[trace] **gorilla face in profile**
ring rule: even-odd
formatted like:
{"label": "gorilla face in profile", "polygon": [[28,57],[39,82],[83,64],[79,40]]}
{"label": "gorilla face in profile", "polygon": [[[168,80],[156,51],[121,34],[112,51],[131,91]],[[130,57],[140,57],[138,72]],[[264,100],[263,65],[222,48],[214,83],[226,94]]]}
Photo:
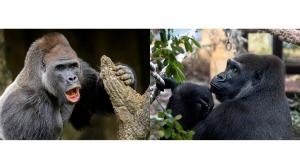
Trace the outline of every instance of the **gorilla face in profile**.
{"label": "gorilla face in profile", "polygon": [[211,86],[210,90],[214,93],[216,94],[216,98],[222,102],[231,99],[238,97],[238,94],[241,94],[242,88],[249,87],[249,86],[253,87],[261,81],[262,74],[260,70],[256,70],[252,71],[247,65],[241,65],[240,63],[233,59],[228,59],[227,64],[225,71],[215,76],[212,80],[210,84]]}

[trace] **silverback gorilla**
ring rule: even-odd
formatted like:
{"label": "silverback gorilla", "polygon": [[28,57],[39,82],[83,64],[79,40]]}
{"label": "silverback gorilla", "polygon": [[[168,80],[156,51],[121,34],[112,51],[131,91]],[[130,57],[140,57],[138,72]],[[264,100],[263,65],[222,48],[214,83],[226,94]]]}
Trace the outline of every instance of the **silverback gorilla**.
{"label": "silverback gorilla", "polygon": [[[70,119],[73,125],[78,128],[88,125],[92,113],[99,111],[113,111],[108,95],[106,93],[98,72],[93,69],[86,63],[79,59],[67,40],[62,34],[56,33],[50,33],[35,41],[30,47],[26,55],[24,67],[12,84],[7,87],[0,99],[0,138],[5,139],[59,139],[64,123]],[[116,68],[116,75],[128,85],[132,86],[134,83],[134,77],[133,73],[129,67],[119,64]]]}
{"label": "silverback gorilla", "polygon": [[192,139],[229,139],[236,140],[241,139],[245,140],[276,139],[293,139],[291,124],[290,112],[284,89],[284,66],[282,61],[275,56],[260,56],[252,54],[243,54],[228,60],[225,71],[217,75],[212,79],[211,84],[210,91],[214,93],[221,104],[212,109],[213,104],[212,97],[207,88],[195,84],[185,83],[177,86],[171,79],[165,78],[166,85],[165,88],[172,88],[172,94],[167,107],[171,109],[175,115],[182,114],[182,125],[186,128],[192,129],[196,132]]}

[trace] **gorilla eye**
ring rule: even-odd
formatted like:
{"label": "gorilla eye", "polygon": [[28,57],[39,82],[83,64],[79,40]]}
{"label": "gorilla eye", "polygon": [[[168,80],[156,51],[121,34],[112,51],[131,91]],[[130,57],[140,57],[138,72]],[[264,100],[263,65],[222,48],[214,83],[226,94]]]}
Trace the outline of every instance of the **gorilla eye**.
{"label": "gorilla eye", "polygon": [[237,73],[238,71],[238,70],[235,66],[232,70],[233,73]]}
{"label": "gorilla eye", "polygon": [[57,70],[62,70],[66,67],[63,65],[58,65],[54,68]]}
{"label": "gorilla eye", "polygon": [[78,64],[77,63],[73,63],[72,65],[71,63],[69,67],[72,68],[78,68]]}

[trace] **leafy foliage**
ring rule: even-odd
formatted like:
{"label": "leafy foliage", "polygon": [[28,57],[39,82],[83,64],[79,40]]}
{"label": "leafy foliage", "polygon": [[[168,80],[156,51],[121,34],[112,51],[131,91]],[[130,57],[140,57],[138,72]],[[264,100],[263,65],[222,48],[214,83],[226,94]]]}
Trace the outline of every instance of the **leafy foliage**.
{"label": "leafy foliage", "polygon": [[290,104],[291,114],[292,121],[294,133],[297,135],[295,136],[300,136],[300,99],[299,95],[296,95]]}
{"label": "leafy foliage", "polygon": [[[176,56],[194,51],[194,48],[199,48],[201,47],[198,41],[188,36],[182,36],[178,37],[174,35],[172,29],[162,29],[158,30],[150,30],[150,44],[154,46],[151,49],[151,60],[158,65],[157,70],[160,71],[165,68],[165,75],[174,79],[179,83],[183,82],[185,80],[185,76],[183,72],[183,66],[176,58]],[[156,134],[155,137],[160,139],[181,140],[187,140],[192,139],[194,132],[192,131],[185,131],[181,125],[178,121],[182,116],[180,115],[172,116],[171,110],[164,110],[166,111],[159,112],[156,117],[151,119],[152,126],[154,126],[153,130],[156,130]]]}
{"label": "leafy foliage", "polygon": [[160,121],[161,122],[157,122],[158,131],[158,135],[160,139],[179,140],[188,140],[192,139],[194,132],[192,131],[185,131],[182,127],[180,123],[178,121],[183,117],[180,115],[176,115],[178,116],[173,117],[171,113],[171,110],[167,110],[158,113],[158,121]]}
{"label": "leafy foliage", "polygon": [[[174,35],[173,34],[171,29],[165,30],[167,29],[160,29],[158,35],[159,33],[159,39],[155,39],[154,44],[154,45],[151,50],[152,52],[152,56],[155,60],[158,66],[159,70],[162,70],[165,66],[166,68],[166,74],[168,77],[172,77],[179,83],[183,82],[185,80],[185,76],[183,72],[183,67],[181,63],[176,59],[176,56],[180,54],[184,54],[186,52],[193,52],[193,45],[200,48],[201,47],[199,43],[199,42],[192,38],[187,36],[184,36],[178,37]],[[153,36],[154,36],[152,32],[150,34],[150,43],[152,43],[154,39]]]}

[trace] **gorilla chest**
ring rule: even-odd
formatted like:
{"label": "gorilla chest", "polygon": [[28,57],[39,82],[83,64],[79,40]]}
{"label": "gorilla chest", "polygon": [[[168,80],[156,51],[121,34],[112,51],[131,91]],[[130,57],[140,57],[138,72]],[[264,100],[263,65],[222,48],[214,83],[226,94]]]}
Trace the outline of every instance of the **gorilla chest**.
{"label": "gorilla chest", "polygon": [[66,121],[68,121],[71,115],[74,108],[74,105],[63,105],[53,110],[52,115],[52,121],[53,125],[49,127],[51,127],[58,133],[60,133],[62,131],[63,125]]}
{"label": "gorilla chest", "polygon": [[54,111],[52,118],[52,121],[53,125],[50,125],[50,128],[53,128],[56,133],[60,133],[62,129],[63,125],[63,121],[61,115],[61,109],[56,109],[58,110]]}
{"label": "gorilla chest", "polygon": [[266,121],[262,119],[262,117],[261,116],[258,120],[256,115],[251,112],[247,111],[232,111],[228,112],[222,112],[216,113],[216,114],[209,117],[209,120],[207,120],[207,136],[213,139],[256,139],[262,139],[265,137],[259,137],[262,135],[266,135],[261,133],[261,129],[266,127]]}

